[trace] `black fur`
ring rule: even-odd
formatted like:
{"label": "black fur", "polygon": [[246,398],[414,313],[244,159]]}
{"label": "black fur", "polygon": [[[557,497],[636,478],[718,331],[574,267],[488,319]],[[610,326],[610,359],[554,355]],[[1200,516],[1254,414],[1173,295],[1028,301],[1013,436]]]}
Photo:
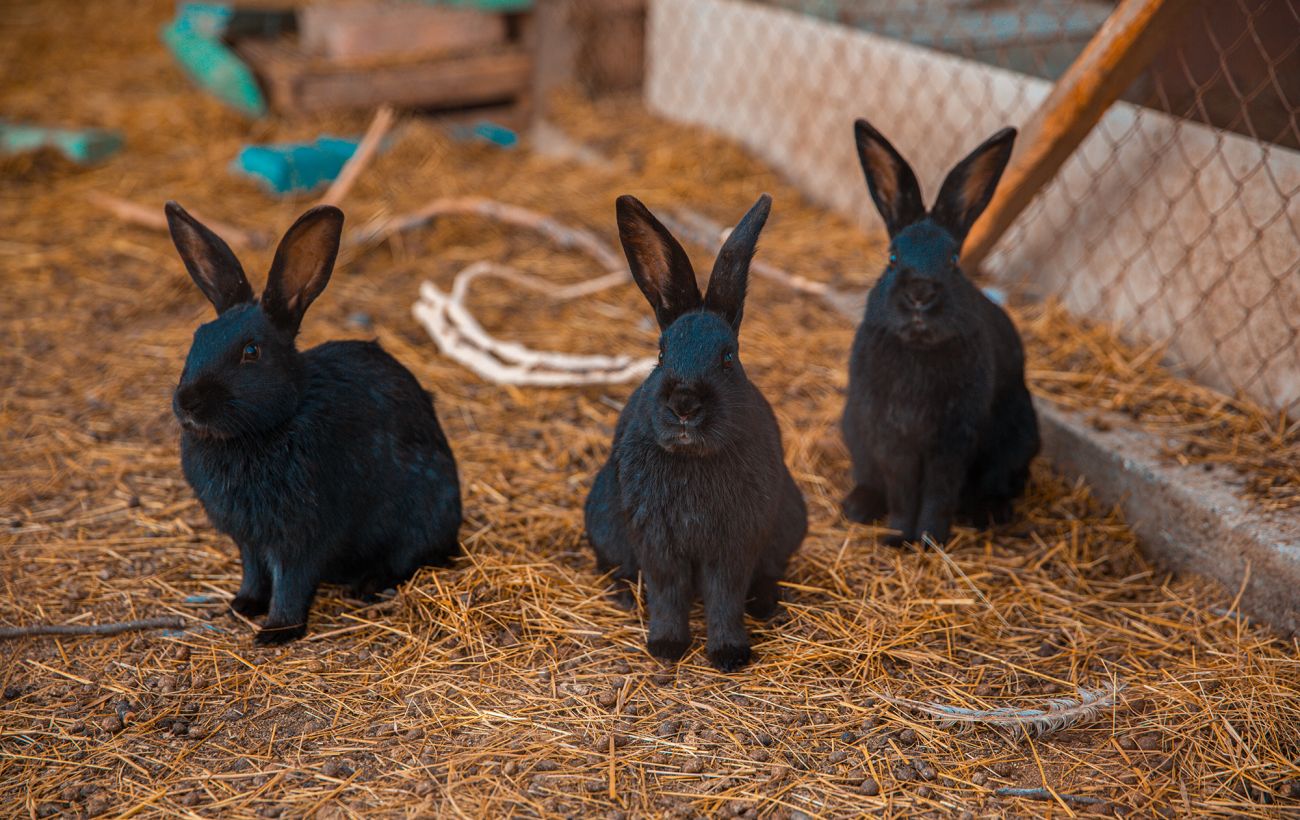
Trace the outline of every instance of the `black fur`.
{"label": "black fur", "polygon": [[620,234],[634,277],[654,309],[661,328],[660,364],[633,393],[619,419],[609,459],[597,475],[585,505],[586,528],[600,567],[627,585],[643,572],[649,613],[648,650],[659,658],[678,659],[690,648],[689,611],[697,593],[703,597],[707,618],[709,659],[727,672],[747,664],[751,654],[743,614],[769,618],[779,607],[778,583],[807,529],[806,504],[784,463],[780,430],[768,402],[746,376],[739,359],[738,336],[750,260],[770,207],[770,198],[764,194],[734,230],[717,257],[706,296],[701,297],[690,262],[680,245],[640,202],[627,195],[616,202]]}
{"label": "black fur", "polygon": [[362,598],[407,580],[420,566],[445,564],[457,553],[461,508],[455,460],[437,419],[431,398],[411,373],[373,342],[330,342],[300,353],[294,342],[303,313],[329,281],[344,217],[336,207],[317,207],[300,218],[281,241],[261,302],[256,302],[238,261],[223,241],[172,202],[165,208],[174,242],[192,277],[217,308],[218,318],[198,328],[172,402],[181,426],[182,470],[214,525],[239,545],[244,578],[231,607],[245,616],[269,615],[255,639],[260,643],[283,643],[304,635],[310,606],[320,582],[346,584]]}
{"label": "black fur", "polygon": [[917,541],[927,534],[940,543],[948,539],[954,516],[969,517],[975,524],[1002,523],[1011,517],[1013,500],[1023,491],[1039,442],[1036,416],[1024,379],[1023,346],[1011,319],[961,272],[957,261],[963,239],[989,201],[1010,155],[1016,131],[1004,128],[950,171],[931,212],[926,214],[913,171],[891,145],[863,119],[855,123],[858,150],[869,187],[891,236],[890,263],[871,293],[851,351],[848,394],[841,427],[852,458],[854,488],[842,503],[846,517],[865,523],[887,516],[888,526],[898,532],[889,542]]}

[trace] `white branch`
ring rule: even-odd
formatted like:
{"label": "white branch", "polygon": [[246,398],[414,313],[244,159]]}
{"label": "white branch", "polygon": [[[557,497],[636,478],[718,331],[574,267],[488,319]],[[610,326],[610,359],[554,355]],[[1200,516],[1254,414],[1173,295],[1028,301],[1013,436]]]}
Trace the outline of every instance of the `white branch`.
{"label": "white branch", "polygon": [[[536,292],[552,292],[553,286],[544,279],[496,263],[479,261],[457,273],[449,295],[427,281],[420,287],[420,299],[413,307],[413,314],[425,327],[442,352],[485,378],[496,383],[539,386],[571,386],[628,382],[641,379],[654,368],[655,359],[616,356],[569,354],[534,350],[518,343],[496,339],[486,331],[464,305],[470,284],[480,277],[501,278]],[[619,271],[616,281],[610,274],[560,291],[581,290],[581,295],[622,283],[626,277]]]}

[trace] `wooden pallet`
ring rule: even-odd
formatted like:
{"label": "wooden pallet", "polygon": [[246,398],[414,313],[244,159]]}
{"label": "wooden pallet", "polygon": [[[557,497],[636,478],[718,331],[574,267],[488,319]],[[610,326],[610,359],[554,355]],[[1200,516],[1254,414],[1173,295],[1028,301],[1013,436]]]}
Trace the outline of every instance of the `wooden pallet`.
{"label": "wooden pallet", "polygon": [[292,40],[244,40],[235,48],[262,79],[271,107],[282,112],[313,112],[342,109],[371,109],[384,104],[430,111],[471,107],[508,105],[519,110],[529,105],[533,60],[530,51],[521,44],[504,45],[483,53],[384,64],[348,65],[304,54]]}
{"label": "wooden pallet", "polygon": [[531,110],[534,64],[532,12],[474,7],[431,6],[387,0],[359,0],[355,2],[314,4],[298,10],[298,37],[239,39],[233,47],[257,74],[272,108],[283,113],[315,112],[342,109],[371,109],[384,104],[434,113],[492,108],[495,115],[505,112],[511,120],[522,125]]}
{"label": "wooden pallet", "polygon": [[555,88],[577,86],[594,95],[639,90],[644,78],[647,0],[535,0],[534,24],[536,31],[536,84],[534,93],[539,105],[544,107]]}

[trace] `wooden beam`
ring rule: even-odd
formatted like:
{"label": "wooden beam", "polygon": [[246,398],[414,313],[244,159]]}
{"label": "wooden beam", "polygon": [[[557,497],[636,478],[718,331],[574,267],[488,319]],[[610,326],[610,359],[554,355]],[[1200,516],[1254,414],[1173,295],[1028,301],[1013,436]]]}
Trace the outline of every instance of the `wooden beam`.
{"label": "wooden beam", "polygon": [[980,266],[993,247],[1038,192],[1047,185],[1112,104],[1147,67],[1181,15],[1195,5],[1195,0],[1122,0],[1056,85],[1020,134],[1011,162],[988,209],[972,228],[962,253],[962,266],[972,272]]}
{"label": "wooden beam", "polygon": [[393,2],[377,0],[371,3],[340,5],[318,4],[303,7],[299,13],[299,46],[305,54],[327,58],[336,63],[357,63],[429,58],[478,53],[504,43],[507,37],[505,16],[475,9]]}
{"label": "wooden beam", "polygon": [[356,66],[340,65],[318,58],[307,57],[286,41],[245,40],[237,45],[240,54],[260,75],[273,108],[287,112],[307,112],[352,108],[372,108],[385,104],[401,107],[436,109],[526,101],[531,84],[532,57],[522,46],[508,45],[477,54],[381,65]]}

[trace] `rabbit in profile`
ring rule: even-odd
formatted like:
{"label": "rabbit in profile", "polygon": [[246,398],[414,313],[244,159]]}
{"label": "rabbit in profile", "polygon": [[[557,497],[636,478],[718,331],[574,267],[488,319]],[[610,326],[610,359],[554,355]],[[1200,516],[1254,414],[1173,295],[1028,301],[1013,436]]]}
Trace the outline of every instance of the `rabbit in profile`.
{"label": "rabbit in profile", "polygon": [[928,214],[913,170],[889,142],[864,119],[855,123],[857,148],[870,192],[891,237],[888,267],[870,293],[865,314],[853,341],[842,430],[851,458],[854,487],[842,503],[846,518],[865,523],[887,516],[888,526],[899,533],[887,540],[895,545],[929,536],[941,544],[949,538],[952,519],[959,514],[980,525],[1005,522],[1028,479],[1030,462],[1039,450],[1037,419],[1024,378],[1024,355],[1020,337],[1008,315],[964,275],[958,265],[963,239],[989,202],[1011,154],[1015,129],[999,130],[952,169]]}
{"label": "rabbit in profile", "polygon": [[627,585],[643,574],[649,614],[648,651],[661,659],[678,660],[690,646],[689,611],[697,593],[703,598],[707,621],[707,654],[714,666],[725,671],[737,670],[752,658],[743,613],[767,619],[779,608],[778,583],[807,530],[806,503],[784,463],[780,431],[771,407],[741,367],[738,338],[750,261],[770,209],[771,197],[763,195],[733,230],[716,258],[706,295],[701,296],[692,265],[681,245],[641,202],[629,195],[618,198],[616,208],[619,233],[634,279],[652,306],[661,331],[659,364],[631,396],[617,423],[610,456],[595,478],[585,505],[585,526],[600,568]]}
{"label": "rabbit in profile", "polygon": [[309,210],[289,229],[277,249],[262,297],[256,300],[241,265],[225,242],[172,201],[164,208],[172,239],[191,277],[216,308],[217,318],[197,329],[172,401],[181,428],[182,470],[215,527],[232,538],[239,548],[244,578],[231,608],[246,616],[268,615],[255,640],[263,644],[283,643],[304,636],[310,606],[320,582],[344,584],[362,598],[407,580],[421,566],[446,564],[457,552],[461,507],[456,465],[430,398],[412,374],[374,342],[334,341],[300,352],[294,344],[304,312],[328,284],[339,246],[344,214],[328,205]]}

